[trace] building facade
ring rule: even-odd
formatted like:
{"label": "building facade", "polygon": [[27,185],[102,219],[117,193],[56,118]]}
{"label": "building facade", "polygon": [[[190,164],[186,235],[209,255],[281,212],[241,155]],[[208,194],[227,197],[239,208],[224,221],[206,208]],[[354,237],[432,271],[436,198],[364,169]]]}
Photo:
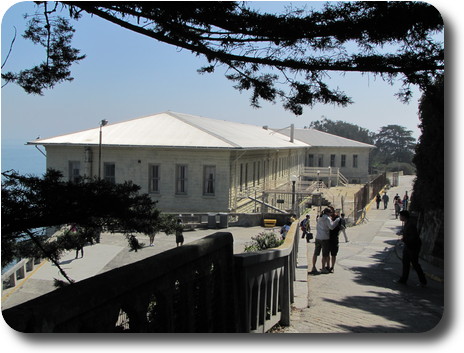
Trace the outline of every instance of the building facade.
{"label": "building facade", "polygon": [[[343,164],[343,168],[355,179],[363,180],[367,178],[368,149],[364,147],[344,147],[312,146],[296,137],[251,125],[222,121],[173,112],[168,112],[56,137],[28,142],[29,144],[44,145],[47,155],[47,167],[61,171],[67,180],[76,180],[82,177],[98,177],[116,183],[131,181],[141,187],[141,192],[150,194],[163,212],[196,213],[219,212],[260,212],[261,206],[256,200],[261,199],[265,191],[291,183],[292,178],[301,176],[305,167],[315,163],[320,166]],[[271,204],[275,205],[276,200],[270,200]]]}

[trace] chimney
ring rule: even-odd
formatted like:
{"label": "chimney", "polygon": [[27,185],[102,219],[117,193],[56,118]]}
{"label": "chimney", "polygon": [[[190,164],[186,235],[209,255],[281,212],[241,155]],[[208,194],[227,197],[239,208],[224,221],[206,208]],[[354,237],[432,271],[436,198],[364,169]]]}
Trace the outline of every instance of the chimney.
{"label": "chimney", "polygon": [[291,124],[290,129],[290,142],[293,143],[294,143],[294,124]]}

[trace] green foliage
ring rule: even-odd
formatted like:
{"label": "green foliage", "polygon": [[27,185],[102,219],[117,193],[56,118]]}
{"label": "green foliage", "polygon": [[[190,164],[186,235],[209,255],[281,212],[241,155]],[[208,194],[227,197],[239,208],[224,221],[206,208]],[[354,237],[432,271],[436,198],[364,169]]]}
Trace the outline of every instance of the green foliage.
{"label": "green foliage", "polygon": [[411,198],[411,209],[418,211],[423,211],[437,209],[444,210],[444,162],[445,158],[444,147],[444,134],[444,77],[442,76],[431,86],[426,91],[423,95],[420,101],[419,109],[421,124],[419,126],[422,132],[413,161],[417,169],[417,178],[413,190],[413,194]]}
{"label": "green foliage", "polygon": [[310,123],[310,127],[320,131],[326,132],[334,135],[365,143],[370,144],[374,144],[374,134],[367,129],[354,124],[338,120],[338,121],[329,120],[325,116],[322,120],[318,121],[314,121]]}
{"label": "green foliage", "polygon": [[[439,13],[433,6],[423,2],[373,1],[339,2],[328,3],[321,11],[309,11],[288,6],[286,12],[279,14],[261,13],[250,8],[246,2],[167,2],[60,2],[69,13],[69,17],[76,20],[86,13],[148,37],[186,50],[207,60],[207,65],[198,71],[211,74],[219,66],[226,67],[226,78],[232,81],[236,89],[251,91],[251,106],[259,107],[261,101],[275,102],[281,100],[284,108],[298,115],[302,114],[304,105],[311,107],[318,103],[345,106],[353,102],[341,89],[328,87],[326,81],[331,72],[368,72],[389,82],[399,78],[403,83],[403,89],[398,93],[404,101],[411,98],[410,84],[425,88],[444,68],[444,45],[435,39],[436,32],[443,30],[443,21]],[[35,15],[28,38],[47,47],[47,63],[32,70],[24,71],[24,81],[12,73],[5,74],[4,79],[22,84],[28,92],[38,93],[58,82],[69,79],[69,65],[83,58],[69,45],[72,30],[66,23],[62,30],[53,29],[59,22],[48,21],[57,9],[47,10],[47,2],[38,2],[39,7],[43,8],[43,13]],[[52,56],[55,52],[64,54]],[[43,40],[50,38],[51,42]]]}
{"label": "green foliage", "polygon": [[79,55],[79,50],[72,47],[71,42],[74,34],[74,30],[67,19],[60,17],[55,17],[53,14],[55,10],[48,11],[47,2],[43,2],[44,10],[42,15],[36,14],[29,22],[23,37],[30,40],[35,44],[44,47],[46,54],[46,60],[30,69],[23,70],[17,73],[9,72],[2,73],[1,78],[7,83],[13,82],[19,85],[28,93],[43,95],[43,89],[48,89],[52,88],[57,84],[66,81],[72,81],[70,68],[72,64],[84,59],[86,55]]}
{"label": "green foliage", "polygon": [[372,155],[374,160],[379,163],[388,164],[392,162],[396,162],[411,163],[414,154],[415,146],[415,140],[412,136],[412,131],[408,130],[401,126],[397,125],[382,126],[380,130],[375,136],[375,143],[376,149]]}
{"label": "green foliage", "polygon": [[[139,232],[149,234],[163,230],[172,235],[176,226],[174,218],[161,215],[152,199],[146,194],[139,194],[140,187],[130,182],[115,184],[102,180],[92,179],[83,179],[77,182],[63,181],[61,172],[50,170],[42,177],[24,176],[11,171],[3,173],[1,214],[2,218],[2,266],[10,262],[15,258],[30,257],[38,255],[55,260],[59,259],[61,252],[74,247],[81,242],[94,241],[102,230],[130,234]],[[50,240],[43,236],[43,227],[59,227],[67,230],[55,239]],[[69,225],[76,225],[80,231],[71,234]]]}
{"label": "green foliage", "polygon": [[284,241],[280,236],[273,231],[265,231],[260,233],[256,236],[251,238],[252,242],[248,243],[245,247],[244,252],[256,252],[265,250],[270,248],[274,248],[280,246]]}

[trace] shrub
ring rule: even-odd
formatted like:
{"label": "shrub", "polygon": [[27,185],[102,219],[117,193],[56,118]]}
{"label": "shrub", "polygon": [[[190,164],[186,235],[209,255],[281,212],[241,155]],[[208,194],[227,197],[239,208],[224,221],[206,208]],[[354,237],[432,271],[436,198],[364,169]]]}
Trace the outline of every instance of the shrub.
{"label": "shrub", "polygon": [[265,231],[260,233],[256,236],[251,238],[252,242],[246,244],[244,251],[247,252],[254,252],[261,251],[265,250],[269,248],[274,248],[280,246],[284,241],[280,236],[273,231]]}

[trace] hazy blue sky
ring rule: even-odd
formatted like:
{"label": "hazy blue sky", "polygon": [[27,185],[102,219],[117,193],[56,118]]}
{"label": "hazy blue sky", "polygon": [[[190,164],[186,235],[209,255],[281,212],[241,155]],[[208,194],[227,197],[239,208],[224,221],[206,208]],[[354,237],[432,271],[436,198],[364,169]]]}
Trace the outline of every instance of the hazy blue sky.
{"label": "hazy blue sky", "polygon": [[[43,138],[96,127],[101,119],[107,119],[111,123],[118,122],[169,110],[225,120],[275,127],[285,127],[293,123],[298,127],[308,126],[311,121],[320,120],[324,116],[332,120],[341,120],[354,123],[376,133],[383,125],[398,124],[412,131],[415,138],[419,138],[417,104],[420,94],[417,90],[410,104],[402,104],[394,95],[399,90],[400,85],[391,86],[382,80],[371,75],[333,73],[331,82],[352,97],[355,103],[345,108],[318,105],[311,109],[306,107],[303,116],[295,116],[290,112],[283,109],[280,103],[272,104],[263,102],[261,109],[251,108],[249,92],[239,93],[224,76],[225,69],[220,68],[213,74],[199,75],[196,70],[206,64],[206,60],[190,53],[131,32],[95,17],[86,16],[74,24],[76,31],[74,44],[87,58],[72,67],[73,82],[60,84],[42,96],[27,95],[18,86],[10,84],[2,89],[1,125],[3,146],[19,146],[39,136]],[[25,22],[23,14],[34,11],[34,4],[30,2],[16,3],[8,0],[1,5],[4,13],[2,24],[2,63],[12,40],[15,26],[18,32],[11,55],[3,70],[13,71],[28,67],[43,60],[44,52],[22,38]],[[271,12],[280,10],[292,2],[255,2],[254,5]],[[299,5],[320,6],[319,2],[293,2]]]}

